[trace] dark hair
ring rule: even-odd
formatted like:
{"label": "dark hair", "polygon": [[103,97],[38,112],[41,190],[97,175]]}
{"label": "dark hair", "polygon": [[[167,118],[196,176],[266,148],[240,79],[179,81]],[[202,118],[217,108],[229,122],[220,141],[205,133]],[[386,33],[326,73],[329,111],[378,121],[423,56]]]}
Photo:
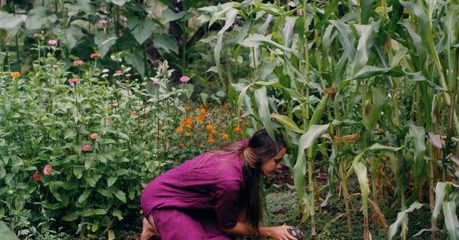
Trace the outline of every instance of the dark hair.
{"label": "dark hair", "polygon": [[253,134],[248,143],[248,147],[243,150],[243,156],[245,164],[244,171],[244,180],[241,192],[241,206],[245,222],[252,226],[257,232],[258,230],[260,221],[262,218],[262,207],[260,193],[260,183],[261,165],[266,161],[270,159],[277,154],[280,150],[286,146],[286,145],[282,137],[278,132],[274,132],[274,141],[264,128]]}

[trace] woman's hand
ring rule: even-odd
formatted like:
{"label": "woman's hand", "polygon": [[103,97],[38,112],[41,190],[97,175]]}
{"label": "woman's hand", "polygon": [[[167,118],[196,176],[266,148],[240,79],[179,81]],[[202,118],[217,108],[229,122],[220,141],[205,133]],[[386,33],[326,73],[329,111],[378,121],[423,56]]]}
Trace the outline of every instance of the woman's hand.
{"label": "woman's hand", "polygon": [[291,226],[283,225],[282,226],[268,227],[260,227],[260,235],[272,238],[276,240],[297,240],[297,238],[293,236],[289,233],[289,229],[293,228]]}

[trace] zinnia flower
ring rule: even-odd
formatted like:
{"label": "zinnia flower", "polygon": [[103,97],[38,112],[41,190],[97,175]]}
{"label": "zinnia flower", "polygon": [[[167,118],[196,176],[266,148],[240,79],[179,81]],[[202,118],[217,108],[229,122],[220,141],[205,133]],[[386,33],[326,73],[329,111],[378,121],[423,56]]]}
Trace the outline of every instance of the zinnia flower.
{"label": "zinnia flower", "polygon": [[80,79],[78,78],[71,78],[73,79],[68,79],[69,84],[73,85],[74,84],[80,83]]}
{"label": "zinnia flower", "polygon": [[129,73],[125,74],[126,79],[127,78],[130,78],[132,75]]}
{"label": "zinnia flower", "polygon": [[162,71],[166,71],[167,69],[167,67],[163,65],[159,65],[158,68],[158,70],[162,72]]}
{"label": "zinnia flower", "polygon": [[15,71],[11,73],[11,77],[16,78],[20,78],[21,77],[21,73],[17,71]]}
{"label": "zinnia flower", "polygon": [[213,136],[209,136],[208,138],[208,142],[213,143],[214,141],[214,140]]}
{"label": "zinnia flower", "polygon": [[84,64],[84,61],[79,59],[80,60],[75,60],[73,63],[74,66],[79,66]]}
{"label": "zinnia flower", "polygon": [[91,150],[91,145],[87,144],[83,146],[82,149],[83,152],[87,152]]}
{"label": "zinnia flower", "polygon": [[36,171],[33,176],[34,183],[35,182],[37,183],[41,181],[41,177],[39,173],[37,172],[39,171]]}
{"label": "zinnia flower", "polygon": [[94,52],[96,53],[92,53],[90,56],[91,59],[97,59],[101,57],[101,56],[100,52]]}
{"label": "zinnia flower", "polygon": [[34,33],[33,36],[33,38],[39,38],[41,39],[45,36],[42,34],[38,33]]}
{"label": "zinnia flower", "polygon": [[224,133],[222,137],[223,140],[227,140],[229,137],[229,135],[225,133]]}
{"label": "zinnia flower", "polygon": [[103,24],[107,24],[108,22],[108,20],[104,19],[100,19],[98,22],[98,23]]}
{"label": "zinnia flower", "polygon": [[53,46],[57,46],[58,42],[57,40],[52,39],[48,41],[48,45]]}
{"label": "zinnia flower", "polygon": [[180,82],[185,83],[187,83],[190,79],[191,78],[187,76],[183,76],[180,78]]}
{"label": "zinnia flower", "polygon": [[206,128],[210,133],[213,129],[212,123],[211,125],[210,123],[206,125]]}
{"label": "zinnia flower", "polygon": [[47,163],[43,169],[43,174],[46,176],[50,175],[52,171],[52,169],[50,165],[48,164]]}
{"label": "zinnia flower", "polygon": [[181,127],[177,127],[176,132],[178,133],[182,133],[184,129]]}
{"label": "zinnia flower", "polygon": [[98,138],[98,134],[96,133],[94,133],[90,135],[90,138],[95,140],[96,139]]}

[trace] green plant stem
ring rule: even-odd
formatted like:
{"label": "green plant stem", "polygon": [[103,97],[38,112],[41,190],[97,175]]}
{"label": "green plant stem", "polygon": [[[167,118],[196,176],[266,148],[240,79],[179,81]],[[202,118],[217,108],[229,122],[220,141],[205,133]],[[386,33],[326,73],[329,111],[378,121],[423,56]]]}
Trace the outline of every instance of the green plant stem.
{"label": "green plant stem", "polygon": [[346,171],[345,169],[347,164],[345,164],[346,159],[342,159],[344,160],[340,161],[339,170],[341,177],[341,186],[343,190],[343,195],[345,206],[346,215],[347,221],[347,232],[350,233],[352,232],[352,225],[350,209],[351,201],[350,195],[348,189],[348,179],[346,175]]}

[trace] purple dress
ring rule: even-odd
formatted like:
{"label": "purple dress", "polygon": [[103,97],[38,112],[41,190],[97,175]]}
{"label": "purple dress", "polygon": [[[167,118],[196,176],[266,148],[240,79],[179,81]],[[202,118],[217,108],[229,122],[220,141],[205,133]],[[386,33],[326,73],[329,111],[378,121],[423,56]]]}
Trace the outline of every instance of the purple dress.
{"label": "purple dress", "polygon": [[[162,240],[193,240],[208,239],[222,240],[232,239],[219,229],[223,228],[230,229],[236,225],[240,202],[240,192],[243,181],[243,168],[244,164],[241,151],[227,153],[204,153],[164,173],[149,183],[144,190],[141,197],[141,204],[145,217],[151,215],[155,222],[156,227]],[[234,144],[247,145],[247,141],[239,141]]]}

